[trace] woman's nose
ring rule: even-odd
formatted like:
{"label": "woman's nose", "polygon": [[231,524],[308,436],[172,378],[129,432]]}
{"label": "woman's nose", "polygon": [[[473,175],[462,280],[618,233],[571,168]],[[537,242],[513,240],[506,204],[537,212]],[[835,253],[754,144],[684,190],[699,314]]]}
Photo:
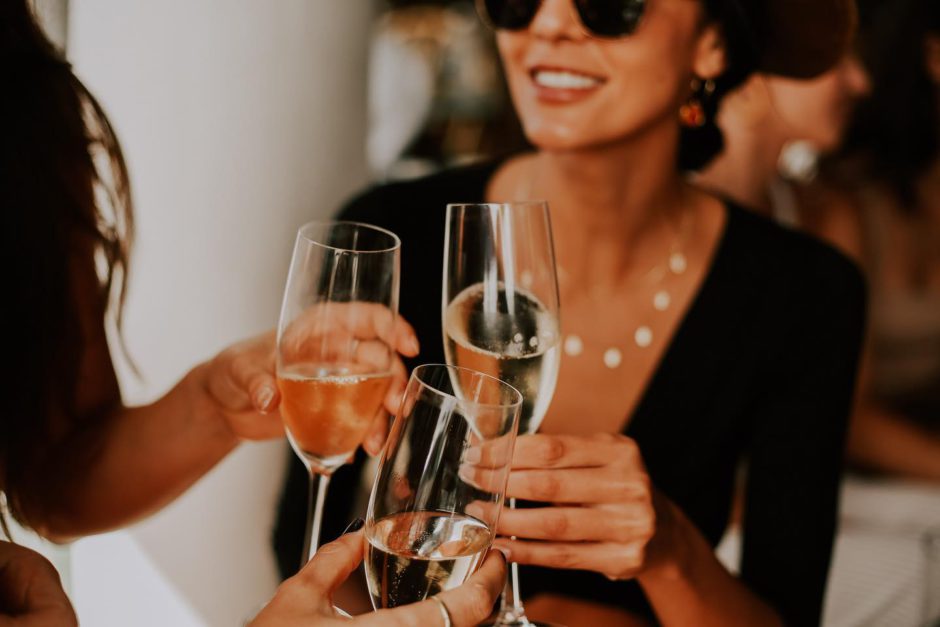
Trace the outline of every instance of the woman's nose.
{"label": "woman's nose", "polygon": [[530,32],[537,37],[550,40],[565,39],[578,39],[584,36],[573,5],[573,0],[543,0],[530,26]]}

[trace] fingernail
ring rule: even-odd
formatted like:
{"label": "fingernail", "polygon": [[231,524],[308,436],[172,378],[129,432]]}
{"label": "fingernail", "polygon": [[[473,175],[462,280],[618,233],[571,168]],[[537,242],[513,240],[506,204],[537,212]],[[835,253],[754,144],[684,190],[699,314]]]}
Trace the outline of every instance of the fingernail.
{"label": "fingernail", "polygon": [[347,526],[342,535],[344,535],[355,532],[359,530],[364,526],[365,522],[362,518],[356,518]]}
{"label": "fingernail", "polygon": [[416,337],[413,336],[409,343],[411,350],[414,354],[420,353],[420,345]]}
{"label": "fingernail", "polygon": [[464,461],[471,464],[478,463],[481,459],[481,451],[479,447],[472,447],[467,449],[464,455]]}
{"label": "fingernail", "polygon": [[466,484],[474,485],[475,476],[474,467],[471,465],[464,463],[459,466],[458,471],[458,477],[463,480]]}
{"label": "fingernail", "polygon": [[260,389],[256,396],[256,403],[259,409],[266,412],[270,409],[270,404],[273,402],[274,392],[270,387],[266,386]]}

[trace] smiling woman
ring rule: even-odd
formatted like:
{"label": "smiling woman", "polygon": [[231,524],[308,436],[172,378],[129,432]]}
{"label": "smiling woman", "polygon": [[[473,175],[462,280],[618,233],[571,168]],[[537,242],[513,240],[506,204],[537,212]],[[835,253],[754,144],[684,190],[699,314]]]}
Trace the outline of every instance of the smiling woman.
{"label": "smiling woman", "polygon": [[[854,22],[849,0],[485,0],[477,6],[494,28],[515,107],[535,151],[417,181],[373,188],[347,204],[341,215],[390,228],[402,238],[402,314],[418,331],[424,362],[441,361],[440,283],[445,204],[547,199],[552,207],[566,353],[540,435],[520,437],[506,496],[533,501],[533,507],[504,513],[499,526],[503,544],[523,568],[530,617],[577,625],[651,619],[665,625],[817,624],[831,550],[841,455],[862,327],[864,291],[860,275],[847,260],[817,242],[788,231],[687,183],[683,171],[706,164],[722,146],[713,115],[722,97],[757,69],[801,79],[822,73],[843,54]],[[737,466],[748,462],[743,560],[739,579],[724,570],[712,552],[726,528]],[[296,498],[289,484],[284,503]]]}

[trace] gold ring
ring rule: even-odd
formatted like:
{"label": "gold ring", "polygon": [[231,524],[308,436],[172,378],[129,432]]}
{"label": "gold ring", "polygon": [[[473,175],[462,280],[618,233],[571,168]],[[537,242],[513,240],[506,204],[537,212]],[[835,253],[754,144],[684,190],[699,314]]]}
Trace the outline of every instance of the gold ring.
{"label": "gold ring", "polygon": [[453,627],[453,623],[449,612],[446,606],[442,600],[436,596],[433,596],[429,599],[437,603],[439,609],[444,623],[444,627]]}

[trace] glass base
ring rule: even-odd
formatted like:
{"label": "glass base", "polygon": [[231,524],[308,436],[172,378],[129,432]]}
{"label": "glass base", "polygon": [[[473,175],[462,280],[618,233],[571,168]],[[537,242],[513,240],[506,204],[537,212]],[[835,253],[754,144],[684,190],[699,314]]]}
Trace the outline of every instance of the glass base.
{"label": "glass base", "polygon": [[564,625],[530,620],[525,617],[505,621],[498,618],[492,621],[481,623],[480,626],[491,627],[565,627]]}

